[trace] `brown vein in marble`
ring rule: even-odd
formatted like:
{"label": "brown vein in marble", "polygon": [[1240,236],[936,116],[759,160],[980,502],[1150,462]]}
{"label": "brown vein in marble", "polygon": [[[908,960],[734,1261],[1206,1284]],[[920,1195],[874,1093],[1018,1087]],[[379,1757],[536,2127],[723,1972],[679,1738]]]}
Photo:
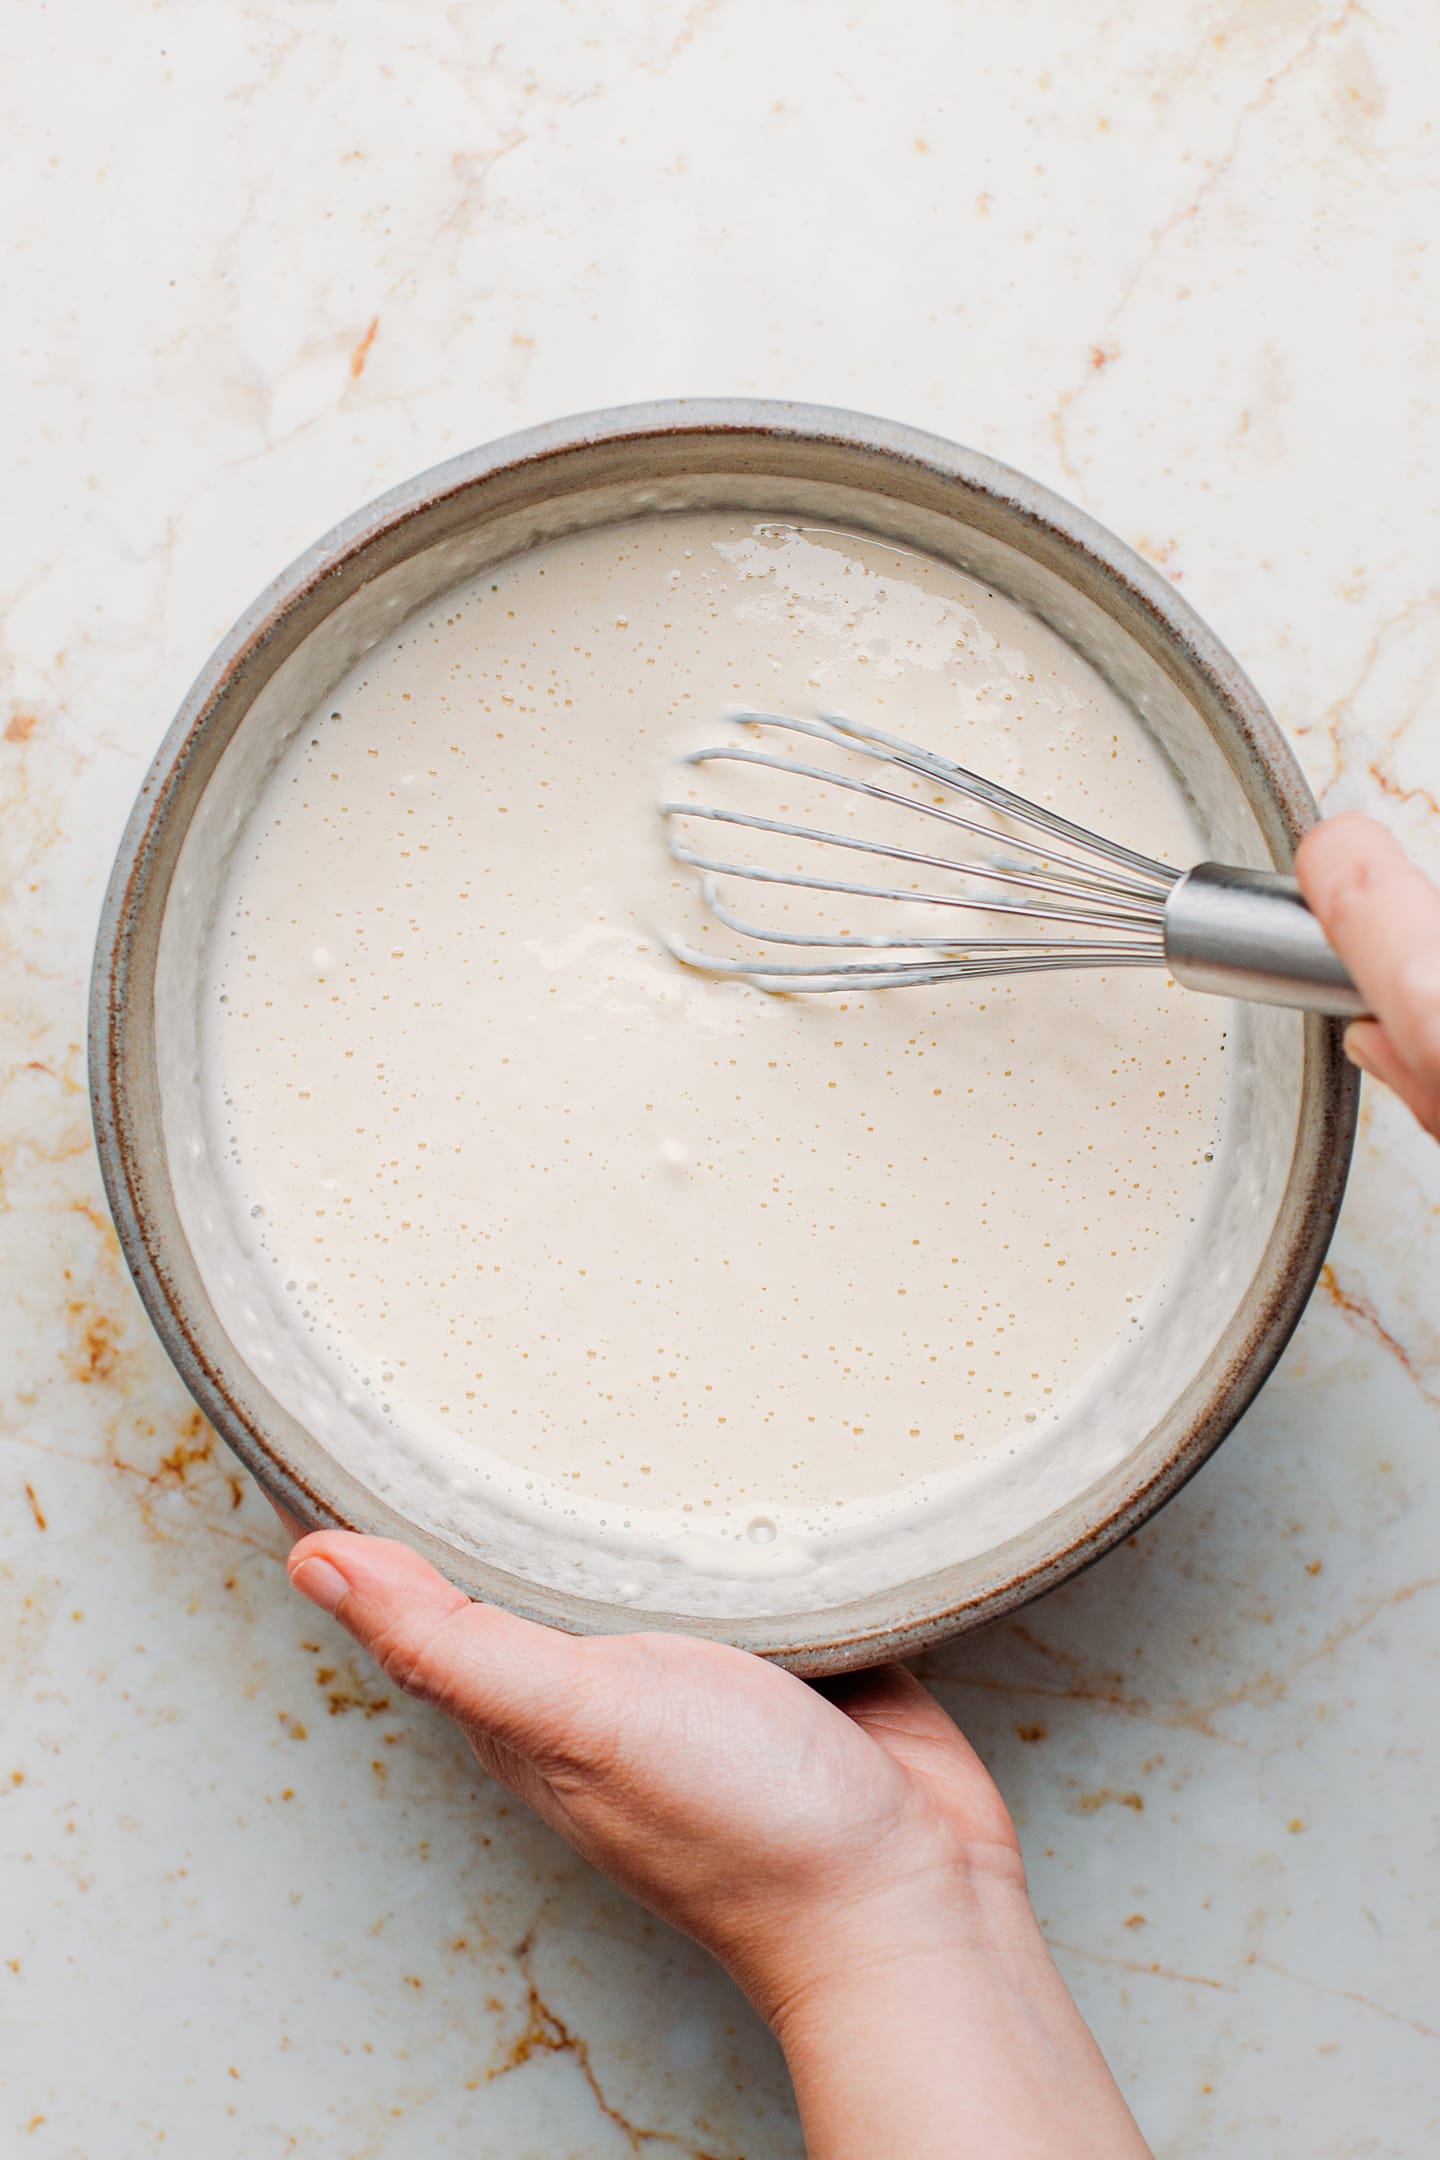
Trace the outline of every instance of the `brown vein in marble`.
{"label": "brown vein in marble", "polygon": [[[73,992],[73,970],[42,965],[32,950],[35,926],[29,906],[41,891],[64,839],[64,815],[73,787],[90,756],[46,724],[48,715],[32,704],[13,705],[0,743],[5,762],[0,771],[6,813],[0,832],[4,845],[0,873],[0,963],[8,976],[14,970],[20,979],[5,995],[13,1041],[24,1028],[35,1042],[44,1029],[38,1015],[23,1009],[23,979],[61,985],[68,997]],[[49,1070],[34,1058],[10,1070]],[[47,954],[55,951],[52,940],[39,940]]]}
{"label": "brown vein in marble", "polygon": [[[493,149],[480,153],[457,151],[450,156],[451,173],[458,185],[458,195],[422,244],[410,266],[382,286],[370,323],[359,343],[346,347],[346,333],[321,334],[307,339],[296,355],[297,362],[329,356],[348,349],[347,392],[362,378],[383,317],[407,289],[415,290],[422,281],[431,258],[449,236],[462,233],[480,211],[493,167],[531,139],[527,130],[514,128]],[[293,441],[328,419],[328,414],[320,410],[287,431],[282,438],[272,438],[268,426],[262,426],[262,445],[248,457],[230,461],[233,468],[268,454],[278,440]]]}
{"label": "brown vein in marble", "polygon": [[1204,1976],[1166,1967],[1157,1962],[1140,1961],[1098,1951],[1057,1938],[1046,1931],[1046,1940],[1050,1947],[1085,1962],[1142,1977],[1156,1978],[1179,1985],[1203,1988],[1221,1993],[1236,1994],[1240,1990],[1235,1982]]}
{"label": "brown vein in marble", "polygon": [[[93,752],[65,737],[59,707],[15,709],[3,745],[6,796],[3,966],[6,1002],[15,1028],[34,1053],[8,1066],[0,1080],[0,1190],[5,1208],[44,1218],[55,1257],[39,1275],[16,1245],[8,1270],[12,1294],[23,1304],[29,1328],[7,1370],[5,1445],[113,1472],[139,1497],[141,1520],[158,1541],[170,1542],[182,1527],[155,1503],[178,1490],[215,1535],[265,1551],[234,1519],[245,1497],[240,1475],[213,1462],[214,1437],[182,1395],[155,1345],[135,1331],[135,1303],[98,1190],[79,1042],[66,1039],[72,1022],[74,963],[62,952],[59,970],[39,965],[32,951],[34,923],[68,844],[65,815],[75,782]],[[37,1528],[66,1537],[64,1498],[27,1479],[25,1489]],[[58,1017],[35,991],[38,980],[63,982],[66,1002]],[[63,1442],[74,1426],[83,1439],[73,1452]]]}
{"label": "brown vein in marble", "polygon": [[[1240,1752],[1248,1752],[1248,1743],[1216,1730],[1210,1722],[1211,1711],[1224,1705],[1191,1706],[1158,1704],[1130,1693],[1123,1675],[1090,1673],[1078,1656],[1046,1641],[1022,1622],[1012,1621],[1006,1632],[1068,1677],[1058,1685],[967,1675],[932,1674],[940,1682],[1016,1698],[1085,1703],[1139,1722],[1170,1730],[1188,1730]],[[913,1667],[922,1679],[928,1678],[923,1659]]]}
{"label": "brown vein in marble", "polygon": [[[119,1453],[117,1429],[112,1425],[106,1439],[106,1465],[131,1485],[146,1531],[163,1544],[184,1533],[177,1522],[156,1511],[155,1501],[180,1496],[199,1525],[212,1536],[274,1558],[283,1550],[275,1541],[234,1525],[228,1519],[244,1505],[245,1482],[237,1469],[227,1469],[215,1461],[216,1436],[195,1409],[182,1420],[180,1440],[151,1467],[130,1461]],[[153,1424],[141,1429],[153,1434]],[[191,1475],[203,1469],[209,1475]]]}
{"label": "brown vein in marble", "polygon": [[416,266],[397,280],[394,289],[398,291],[407,283],[416,285],[425,262],[446,235],[463,228],[483,205],[490,177],[495,167],[531,140],[525,128],[513,127],[493,149],[482,153],[453,153],[450,168],[460,187],[459,197],[451,211],[437,225]]}
{"label": "brown vein in marble", "polygon": [[[198,1521],[214,1536],[269,1556],[271,1548],[237,1519],[246,1487],[238,1469],[215,1460],[215,1437],[183,1394],[153,1341],[135,1329],[136,1305],[98,1189],[80,1043],[68,1040],[75,976],[73,961],[63,953],[59,970],[39,965],[31,950],[34,914],[67,851],[66,809],[94,748],[68,739],[62,705],[14,707],[0,747],[8,814],[4,823],[3,964],[6,1003],[16,1032],[34,1050],[0,1074],[0,1202],[45,1217],[55,1249],[55,1261],[37,1276],[16,1248],[9,1278],[32,1323],[25,1354],[10,1363],[3,1436],[6,1446],[112,1473],[138,1498],[141,1522],[157,1542],[170,1544]],[[64,1499],[27,1480],[24,1486],[37,1527],[65,1537]],[[33,988],[40,979],[64,984],[65,1008],[57,1018]],[[184,1495],[183,1521],[158,1503]],[[67,1448],[64,1437],[77,1424],[82,1445]]]}
{"label": "brown vein in marble", "polygon": [[1216,1744],[1245,1754],[1251,1751],[1248,1743],[1216,1730],[1207,1721],[1207,1711],[1171,1708],[1083,1686],[1064,1688],[974,1676],[929,1675],[917,1664],[916,1675],[933,1687],[953,1686],[1002,1698],[1087,1704],[1137,1723],[1172,1731],[1191,1731]]}
{"label": "brown vein in marble", "polygon": [[487,2082],[505,2077],[540,2054],[566,2055],[573,2060],[602,2115],[627,2137],[632,2153],[640,2153],[648,2146],[665,2146],[694,2160],[722,2160],[719,2156],[672,2132],[637,2124],[606,2098],[594,2067],[590,2047],[543,1999],[533,1974],[534,1931],[516,1947],[515,1956],[527,1990],[525,2029],[510,2043],[507,2058],[487,2072]]}
{"label": "brown vein in marble", "polygon": [[[1390,2009],[1362,1992],[1325,1983],[1293,1971],[1253,1951],[1244,1958],[1244,1970],[1263,1971],[1323,1997],[1355,2005],[1387,2021],[1406,2028],[1423,2038],[1440,2040],[1440,2029],[1408,2014]],[[1241,1992],[1240,1983],[1169,1968],[1160,1964],[1129,1959],[1062,1940],[1046,1932],[1048,1946],[1087,1963],[1143,1977],[1235,1995]]]}
{"label": "brown vein in marble", "polygon": [[[1440,588],[1433,588],[1417,596],[1382,620],[1371,636],[1348,688],[1323,711],[1317,721],[1297,723],[1292,731],[1299,740],[1322,735],[1329,743],[1335,767],[1321,792],[1322,797],[1347,770],[1347,752],[1342,730],[1353,706],[1395,639],[1440,606]],[[1367,762],[1367,773],[1385,795],[1403,802],[1421,801],[1428,812],[1440,814],[1440,802],[1428,788],[1406,788],[1388,766],[1401,737],[1419,714],[1419,699],[1385,734],[1385,751]],[[1422,670],[1421,700],[1432,682],[1430,670]]]}
{"label": "brown vein in marble", "polygon": [[1327,1263],[1321,1269],[1319,1287],[1350,1324],[1395,1358],[1423,1400],[1434,1406],[1440,1406],[1440,1395],[1427,1382],[1415,1358],[1383,1322],[1371,1301],[1360,1294],[1347,1289],[1340,1281],[1333,1264]]}
{"label": "brown vein in marble", "polygon": [[1017,1623],[1009,1631],[1052,1662],[1076,1673],[1072,1684],[1049,1687],[1039,1683],[928,1671],[925,1660],[916,1660],[912,1668],[931,1684],[977,1690],[1005,1697],[1088,1703],[1141,1723],[1188,1732],[1247,1753],[1251,1744],[1219,1731],[1215,1721],[1227,1710],[1273,1704],[1284,1699],[1288,1683],[1303,1671],[1334,1656],[1345,1644],[1363,1633],[1384,1613],[1440,1587],[1440,1575],[1424,1577],[1367,1601],[1354,1615],[1336,1626],[1313,1648],[1299,1652],[1279,1673],[1266,1669],[1228,1691],[1196,1704],[1155,1702],[1129,1693],[1118,1675],[1107,1681],[1086,1677],[1080,1659],[1045,1642]]}
{"label": "brown vein in marble", "polygon": [[276,85],[290,56],[308,41],[306,32],[294,26],[282,32],[273,30],[271,24],[267,23],[267,31],[273,35],[274,41],[267,52],[257,57],[261,60],[261,71],[250,80],[232,86],[224,92],[224,102],[250,106],[259,92]]}
{"label": "brown vein in marble", "polygon": [[1332,785],[1345,769],[1346,753],[1341,734],[1341,727],[1352,703],[1360,694],[1379,661],[1386,642],[1397,629],[1405,625],[1420,603],[1411,602],[1395,614],[1384,619],[1374,631],[1362,655],[1354,678],[1347,689],[1326,708],[1317,720],[1294,723],[1292,732],[1299,741],[1322,733],[1328,740],[1334,760],[1334,771],[1327,786]]}
{"label": "brown vein in marble", "polygon": [[[219,1539],[271,1557],[282,1548],[236,1520],[247,1488],[238,1467],[217,1453],[216,1436],[185,1396],[152,1339],[135,1329],[136,1303],[121,1262],[117,1238],[99,1200],[84,1088],[77,1078],[58,1064],[34,1059],[7,1075],[9,1084],[33,1074],[45,1079],[46,1125],[37,1130],[33,1098],[24,1099],[0,1136],[0,1172],[7,1203],[43,1208],[56,1233],[68,1221],[80,1235],[47,1277],[26,1288],[43,1294],[42,1312],[60,1334],[55,1354],[44,1358],[30,1386],[15,1387],[3,1431],[5,1446],[115,1474],[136,1498],[143,1527],[158,1544],[175,1543],[197,1524]],[[93,1449],[66,1447],[59,1436],[72,1409]],[[42,1528],[56,1528],[56,1504],[42,1509],[33,1497],[30,1503]],[[17,1411],[45,1434],[39,1440],[20,1427]],[[175,1495],[184,1497],[184,1516],[172,1512]],[[79,1048],[72,1045],[67,1063],[79,1060]]]}
{"label": "brown vein in marble", "polygon": [[1427,2039],[1440,2039],[1440,2029],[1410,2015],[1390,2009],[1361,1992],[1318,1981],[1307,1975],[1294,1972],[1267,1958],[1253,1954],[1246,1960],[1247,1964],[1322,1996],[1357,2005],[1388,2022],[1398,2024]]}
{"label": "brown vein in marble", "polygon": [[351,381],[358,380],[364,371],[370,351],[378,334],[380,318],[377,313],[372,319],[363,337],[351,352],[349,366]]}
{"label": "brown vein in marble", "polygon": [[1383,769],[1376,759],[1367,762],[1367,771],[1383,793],[1403,803],[1421,802],[1429,813],[1440,814],[1440,802],[1430,790],[1419,786],[1406,788]]}
{"label": "brown vein in marble", "polygon": [[1113,332],[1142,281],[1174,232],[1197,217],[1203,205],[1228,175],[1236,161],[1252,122],[1273,100],[1281,86],[1310,62],[1324,38],[1337,35],[1348,23],[1366,13],[1362,0],[1346,0],[1346,4],[1330,17],[1315,22],[1295,52],[1271,73],[1240,109],[1228,143],[1193,193],[1154,231],[1139,260],[1104,318],[1100,336],[1091,341],[1085,371],[1074,386],[1057,399],[1051,421],[1051,433],[1062,469],[1070,479],[1079,475],[1070,454],[1067,431],[1071,410],[1105,365],[1119,356],[1120,348]]}
{"label": "brown vein in marble", "polygon": [[[243,386],[257,441],[253,449],[226,459],[226,472],[238,472],[331,422],[333,412],[324,406],[277,433],[272,425],[276,381],[296,367],[313,361],[345,358],[346,372],[340,395],[348,396],[363,375],[382,319],[392,307],[400,307],[402,295],[430,279],[429,261],[447,237],[466,228],[482,206],[492,167],[531,140],[530,130],[514,127],[494,148],[482,152],[454,151],[448,160],[459,194],[422,241],[407,267],[389,279],[372,300],[372,319],[358,343],[351,327],[315,332],[304,339],[275,376],[253,374]],[[155,552],[166,562],[172,558],[174,537],[208,483],[201,481],[183,497],[168,521],[165,544]],[[399,403],[414,397],[414,383],[407,382],[403,389],[377,395],[362,393],[370,406]]]}
{"label": "brown vein in marble", "polygon": [[642,71],[654,75],[663,75],[693,42],[706,22],[712,17],[720,4],[720,0],[699,0],[686,13],[673,40],[665,51],[654,60],[639,64]]}

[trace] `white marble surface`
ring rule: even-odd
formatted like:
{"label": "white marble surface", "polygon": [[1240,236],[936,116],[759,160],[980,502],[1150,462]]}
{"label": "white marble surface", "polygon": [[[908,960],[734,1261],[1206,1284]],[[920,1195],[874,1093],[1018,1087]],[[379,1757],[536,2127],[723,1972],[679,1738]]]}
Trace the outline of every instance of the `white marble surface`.
{"label": "white marble surface", "polygon": [[[1059,486],[1164,565],[1256,675],[1328,802],[1374,806],[1440,871],[1439,73],[1430,0],[1022,0],[1002,9],[971,0],[471,0],[56,0],[8,12],[0,87],[10,204],[3,227],[3,887],[0,1815],[0,2150],[85,2160],[167,2152],[246,2156],[787,2160],[800,2149],[781,2064],[729,1984],[484,1784],[444,1726],[391,1696],[282,1585],[278,1532],[186,1403],[130,1293],[101,1204],[83,1092],[82,994],[99,892],[133,789],[192,671],[268,575],[347,509],[433,460],[519,425],[606,402],[702,391],[813,397],[913,421],[985,448]],[[1016,1621],[928,1659],[925,1669],[989,1759],[1022,1824],[1040,1913],[1161,2155],[1416,2156],[1440,2126],[1439,1337],[1435,1235],[1440,1160],[1391,1105],[1370,1099],[1333,1267],[1274,1382],[1204,1475],[1126,1550]]]}

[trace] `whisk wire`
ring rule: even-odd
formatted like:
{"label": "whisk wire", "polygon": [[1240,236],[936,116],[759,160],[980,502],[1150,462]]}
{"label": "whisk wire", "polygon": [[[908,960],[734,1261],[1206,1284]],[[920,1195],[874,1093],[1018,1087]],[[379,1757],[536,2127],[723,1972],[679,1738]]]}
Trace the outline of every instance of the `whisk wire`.
{"label": "whisk wire", "polygon": [[[722,901],[714,878],[706,876],[701,887],[706,907],[721,925],[756,941],[819,947],[883,950],[928,950],[956,954],[959,941],[953,936],[865,936],[846,932],[830,935],[808,931],[794,932],[759,926],[742,920]],[[1009,937],[965,939],[964,952],[1022,949],[1053,950],[1056,942],[1050,935],[1034,938]],[[1152,952],[1153,946],[1143,934],[1112,942],[1085,941],[1085,948],[1113,952]],[[890,889],[864,886],[826,886],[826,890],[854,891],[867,897],[894,898]],[[1082,949],[1078,940],[1066,950]]]}
{"label": "whisk wire", "polygon": [[1091,852],[1144,873],[1168,888],[1181,875],[1175,868],[1084,827],[990,779],[926,749],[862,723],[836,716],[818,722],[748,711],[734,715],[735,724],[773,728],[814,737],[902,767],[1000,811],[1029,826],[1065,838]]}
{"label": "whisk wire", "polygon": [[[1141,923],[1153,920],[1155,908],[1129,907],[1108,899],[1108,888],[1098,880],[1087,886],[1026,875],[986,863],[963,861],[819,829],[707,805],[663,804],[662,814],[699,818],[882,857],[924,868],[962,873],[967,876],[1054,896],[1089,891],[1106,900],[1112,921],[1127,918]],[[678,845],[673,851],[677,858],[696,868],[730,876],[742,876],[763,882],[814,885],[817,889],[856,890],[753,865],[715,864]],[[886,892],[883,897],[897,899],[922,898],[929,903],[944,904],[948,896]],[[955,900],[953,904],[990,910],[998,903],[994,898],[983,900]]]}
{"label": "whisk wire", "polygon": [[[999,836],[994,828],[940,805],[884,788],[855,777],[746,746],[717,746],[688,755],[685,762],[693,767],[719,761],[761,766],[792,776],[818,781],[922,815],[990,842]],[[1084,878],[1095,878],[1094,866],[1054,848],[1025,842],[1031,853],[1053,864],[1068,867]],[[1107,882],[1130,889],[1147,899],[1153,899],[1158,878],[1149,874],[1132,879],[1109,867],[1104,874]],[[663,815],[693,814],[685,805],[662,804]],[[993,856],[988,859],[1001,869],[1018,867]],[[1175,873],[1164,874],[1167,888]]]}
{"label": "whisk wire", "polygon": [[773,986],[791,991],[835,991],[913,985],[1051,971],[1059,967],[1098,968],[1158,964],[1153,955],[1077,947],[1062,960],[1054,955],[989,956],[978,960],[963,956],[946,961],[916,963],[856,962],[812,969],[798,963],[768,963],[760,967],[753,961],[719,959],[701,953],[680,940],[667,937],[666,946],[676,959],[705,973],[738,977],[763,987]]}
{"label": "whisk wire", "polygon": [[[1180,873],[929,751],[849,720],[813,721],[749,712],[735,716],[739,725],[800,735],[893,766],[1025,829],[1021,838],[951,807],[752,744],[721,744],[698,750],[685,759],[694,768],[722,762],[764,768],[801,782],[819,783],[925,817],[982,842],[1007,841],[1024,854],[947,855],[711,803],[668,801],[659,806],[666,821],[698,820],[822,848],[837,848],[955,877],[980,890],[926,891],[716,858],[671,834],[672,856],[700,873],[704,903],[719,925],[752,942],[827,951],[863,949],[877,957],[816,962],[716,957],[669,938],[669,949],[685,964],[778,991],[835,991],[913,985],[1078,967],[1162,966],[1164,904]],[[993,916],[1007,914],[1062,927],[1049,936],[976,938],[770,929],[741,920],[722,900],[718,884],[729,879],[862,901]]]}

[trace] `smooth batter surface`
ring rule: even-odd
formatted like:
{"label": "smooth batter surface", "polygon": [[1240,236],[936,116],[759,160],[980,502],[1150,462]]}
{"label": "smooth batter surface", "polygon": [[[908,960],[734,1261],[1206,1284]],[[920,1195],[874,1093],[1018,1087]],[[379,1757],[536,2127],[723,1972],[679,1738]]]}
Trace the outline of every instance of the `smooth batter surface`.
{"label": "smooth batter surface", "polygon": [[235,1202],[343,1388],[377,1406],[373,1457],[351,1465],[384,1486],[388,1446],[435,1483],[437,1516],[463,1533],[477,1494],[587,1519],[599,1535],[680,1539],[703,1525],[706,1566],[782,1564],[781,1547],[1045,1440],[1070,1395],[1142,1325],[1203,1208],[1220,1111],[1223,1009],[1141,971],[830,998],[782,998],[679,968],[657,933],[701,934],[693,877],[668,860],[654,804],[678,789],[676,755],[722,736],[727,707],[849,713],[953,755],[1152,853],[1186,864],[1200,851],[1174,783],[1130,711],[1070,649],[1029,615],[947,566],[857,537],[705,513],[640,521],[546,545],[466,587],[365,660],[290,747],[240,847],[215,932],[208,1063],[228,1136]]}

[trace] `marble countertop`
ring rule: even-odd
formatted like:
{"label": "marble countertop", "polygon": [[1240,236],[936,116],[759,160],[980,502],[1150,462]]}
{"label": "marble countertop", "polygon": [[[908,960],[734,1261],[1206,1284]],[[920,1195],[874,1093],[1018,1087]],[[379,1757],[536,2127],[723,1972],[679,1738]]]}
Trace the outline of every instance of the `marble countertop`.
{"label": "marble countertop", "polygon": [[[575,409],[686,392],[803,397],[887,414],[986,449],[1074,497],[1166,569],[1261,684],[1326,804],[1374,808],[1440,873],[1440,137],[1435,13],[1425,0],[1016,0],[693,0],[56,1],[10,14],[0,81],[11,203],[0,248],[4,293],[0,949],[4,1020],[0,1129],[0,1626],[0,2147],[61,2160],[171,2153],[495,2160],[794,2160],[799,2141],[779,2056],[722,1975],[602,1882],[480,1776],[449,1729],[392,1694],[282,1582],[280,1533],[184,1396],[139,1311],[106,1219],[88,1132],[82,992],[103,880],[136,784],[191,675],[241,606],[313,536],[384,486],[482,439]],[[1321,1289],[1271,1385],[1211,1465],[1152,1525],[1074,1586],[923,1663],[1016,1809],[1045,1929],[1163,2160],[1417,2155],[1440,2127],[1440,1557],[1439,1152],[1369,1093],[1349,1198]]]}

